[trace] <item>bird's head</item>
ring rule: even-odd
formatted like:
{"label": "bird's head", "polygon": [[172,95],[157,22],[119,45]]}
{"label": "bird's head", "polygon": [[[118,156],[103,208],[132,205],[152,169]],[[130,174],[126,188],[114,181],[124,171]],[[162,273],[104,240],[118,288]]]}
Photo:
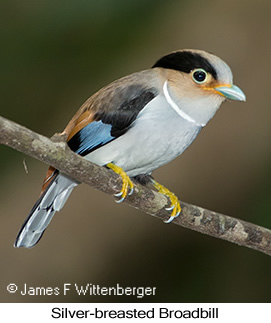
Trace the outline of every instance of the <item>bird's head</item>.
{"label": "bird's head", "polygon": [[198,123],[204,125],[211,119],[221,104],[225,99],[242,101],[246,100],[245,94],[240,88],[233,84],[233,79],[231,69],[223,60],[212,54],[201,50],[180,50],[171,53],[161,58],[154,64],[153,68],[160,68],[162,74],[167,79],[168,87],[168,92],[170,96],[184,112]]}

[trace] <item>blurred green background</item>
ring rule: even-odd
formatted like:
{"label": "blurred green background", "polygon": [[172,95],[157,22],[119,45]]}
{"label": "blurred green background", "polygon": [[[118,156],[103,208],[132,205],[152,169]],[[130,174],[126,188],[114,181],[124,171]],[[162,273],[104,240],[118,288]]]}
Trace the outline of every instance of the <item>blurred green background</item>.
{"label": "blurred green background", "polygon": [[[155,178],[173,191],[184,201],[271,228],[270,182],[271,178],[271,109],[269,100],[271,67],[271,39],[270,1],[212,1],[104,0],[50,1],[8,0],[0,3],[0,27],[1,115],[48,136],[61,131],[84,100],[104,85],[124,75],[150,67],[161,56],[173,50],[184,48],[197,48],[213,52],[225,60],[232,68],[235,82],[247,95],[247,103],[227,102],[183,156],[154,172]],[[1,146],[0,170],[1,174],[0,233],[1,281],[0,301],[5,302],[133,302],[137,301],[168,302],[270,302],[271,258],[258,252],[172,225],[167,225],[125,205],[116,205],[113,198],[83,185],[75,190],[63,210],[57,214],[39,244],[33,250],[15,249],[13,243],[19,229],[38,196],[47,166],[9,148]],[[28,286],[62,287],[64,283],[97,284],[104,286],[157,286],[156,296],[138,299],[132,297],[78,296],[74,294],[38,297],[7,293],[6,286],[13,282],[21,288],[25,282]],[[24,168],[24,160],[28,168],[27,174]]]}

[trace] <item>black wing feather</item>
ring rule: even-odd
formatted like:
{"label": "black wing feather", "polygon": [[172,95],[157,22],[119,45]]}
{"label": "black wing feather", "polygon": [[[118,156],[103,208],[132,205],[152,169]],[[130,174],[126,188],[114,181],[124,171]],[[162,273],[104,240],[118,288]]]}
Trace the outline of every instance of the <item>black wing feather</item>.
{"label": "black wing feather", "polygon": [[[154,98],[157,94],[155,89],[147,89],[140,86],[133,85],[126,88],[126,92],[122,90],[121,97],[126,100],[117,105],[114,109],[100,111],[96,112],[94,119],[95,120],[87,125],[75,134],[68,142],[69,147],[78,154],[84,156],[101,147],[124,134],[132,125],[140,111]],[[115,98],[116,102],[119,101],[119,98]],[[114,102],[110,102],[110,104],[114,104]]]}

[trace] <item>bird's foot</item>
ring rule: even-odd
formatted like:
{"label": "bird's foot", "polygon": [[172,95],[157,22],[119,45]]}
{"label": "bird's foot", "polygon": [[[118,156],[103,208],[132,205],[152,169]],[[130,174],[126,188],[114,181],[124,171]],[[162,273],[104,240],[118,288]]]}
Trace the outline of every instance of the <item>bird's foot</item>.
{"label": "bird's foot", "polygon": [[164,221],[164,223],[169,223],[174,219],[179,216],[179,215],[181,211],[181,207],[179,201],[179,200],[175,194],[170,191],[162,185],[153,180],[153,184],[156,189],[157,189],[159,193],[163,194],[169,198],[171,202],[171,206],[165,209],[168,211],[172,211],[170,216],[169,219]]}
{"label": "bird's foot", "polygon": [[120,197],[120,199],[115,201],[118,203],[122,203],[127,196],[128,195],[133,195],[134,185],[133,183],[129,177],[121,167],[119,167],[112,163],[110,163],[106,165],[106,166],[111,169],[116,173],[121,176],[123,182],[121,191],[118,193],[114,194],[115,197]]}

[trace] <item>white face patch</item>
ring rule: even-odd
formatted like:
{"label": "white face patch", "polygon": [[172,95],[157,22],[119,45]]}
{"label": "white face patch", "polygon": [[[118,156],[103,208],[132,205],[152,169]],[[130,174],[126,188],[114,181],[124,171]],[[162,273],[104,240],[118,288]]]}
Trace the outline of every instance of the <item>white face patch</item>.
{"label": "white face patch", "polygon": [[200,124],[198,123],[191,117],[185,112],[179,108],[177,104],[173,101],[168,91],[168,84],[167,80],[166,80],[163,86],[163,92],[166,99],[166,100],[170,106],[174,109],[176,113],[184,119],[188,121],[189,122],[201,127],[203,127],[207,124]]}

